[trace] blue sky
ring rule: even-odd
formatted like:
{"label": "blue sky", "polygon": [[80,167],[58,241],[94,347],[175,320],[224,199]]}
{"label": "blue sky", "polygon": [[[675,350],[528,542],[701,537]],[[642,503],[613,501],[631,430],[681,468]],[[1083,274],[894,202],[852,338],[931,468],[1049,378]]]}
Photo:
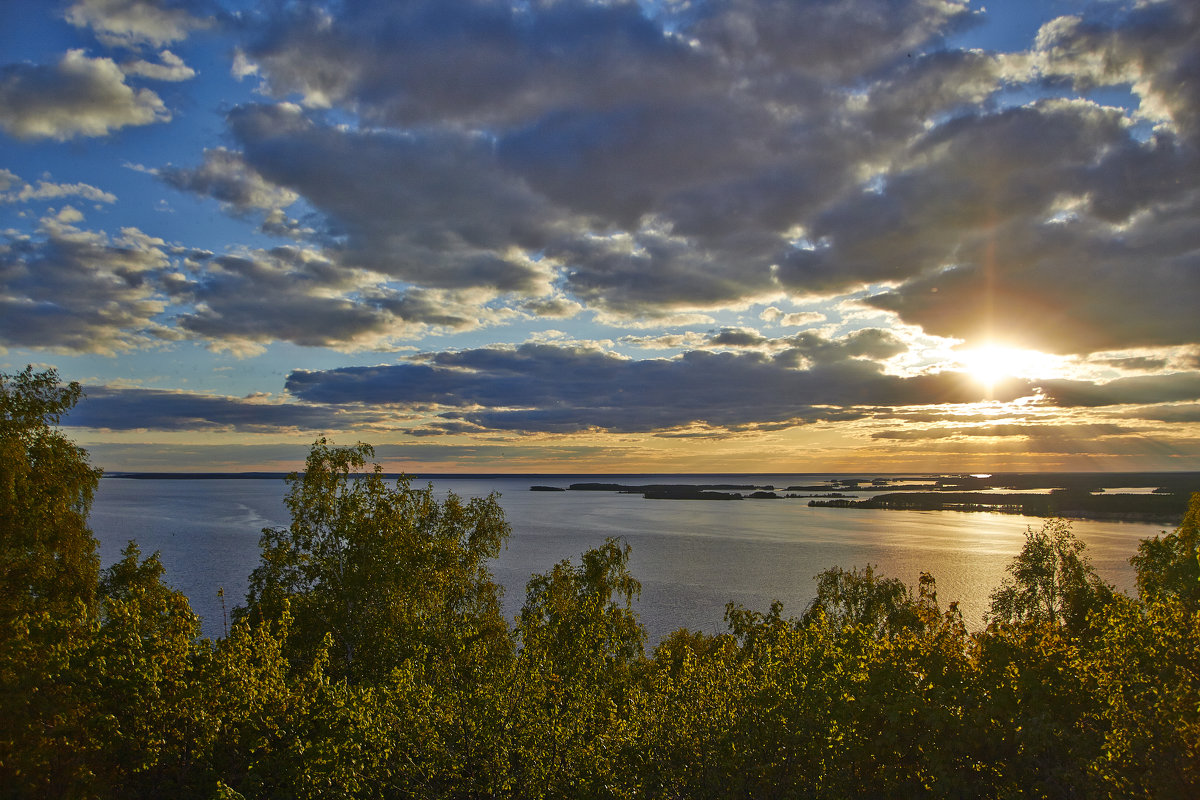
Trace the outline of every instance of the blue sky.
{"label": "blue sky", "polygon": [[51,365],[88,394],[65,424],[106,470],[289,469],[316,437],[371,442],[387,467],[417,471],[935,471],[1200,469],[1200,13],[1191,1],[962,3],[955,0],[660,0],[656,2],[445,0],[326,2],[70,0],[0,3],[0,372]]}

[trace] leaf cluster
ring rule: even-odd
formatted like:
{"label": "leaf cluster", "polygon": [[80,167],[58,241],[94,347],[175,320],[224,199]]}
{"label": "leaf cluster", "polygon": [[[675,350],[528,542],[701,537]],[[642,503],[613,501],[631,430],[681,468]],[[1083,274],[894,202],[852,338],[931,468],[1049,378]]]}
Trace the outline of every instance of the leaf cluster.
{"label": "leaf cluster", "polygon": [[100,571],[85,516],[99,474],[54,425],[80,395],[52,374],[29,371],[0,379],[0,550],[3,584],[0,632],[0,797],[359,798],[728,798],[1011,798],[1186,798],[1200,796],[1200,494],[1175,532],[1143,542],[1136,557],[1139,597],[1117,593],[1094,574],[1082,544],[1061,520],[1031,531],[993,598],[987,629],[968,632],[954,603],[941,606],[933,577],[923,573],[916,588],[865,567],[817,575],[817,597],[795,618],[777,602],[764,612],[729,605],[726,634],[674,631],[648,655],[634,605],[641,587],[629,570],[630,546],[615,538],[530,579],[520,617],[505,621],[488,567],[510,533],[495,497],[466,500],[384,478],[369,446],[337,447],[318,439],[288,492],[291,526],[264,530],[246,601],[224,639],[204,639],[186,598],[165,583],[162,564],[130,543],[117,563]]}

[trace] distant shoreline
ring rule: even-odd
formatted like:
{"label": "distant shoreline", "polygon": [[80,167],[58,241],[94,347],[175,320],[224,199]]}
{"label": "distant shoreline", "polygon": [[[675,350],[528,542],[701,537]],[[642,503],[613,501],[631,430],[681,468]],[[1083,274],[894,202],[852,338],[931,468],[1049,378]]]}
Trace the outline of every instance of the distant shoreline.
{"label": "distant shoreline", "polygon": [[[469,479],[506,478],[514,479],[561,478],[618,478],[631,479],[654,478],[686,478],[737,477],[749,480],[756,477],[826,477],[850,482],[871,483],[874,479],[935,481],[941,479],[969,480],[993,484],[1012,482],[1046,484],[1046,478],[1095,480],[1101,478],[1108,482],[1129,478],[1144,482],[1139,485],[1150,486],[1163,478],[1174,479],[1186,478],[1196,481],[1200,491],[1200,471],[1084,472],[996,472],[983,476],[962,472],[820,472],[705,472],[701,473],[667,472],[646,473],[540,472],[519,473],[491,472],[456,473],[448,472],[402,472],[385,472],[386,477],[409,476],[423,478]],[[295,471],[182,472],[178,471],[131,471],[105,470],[103,478],[142,479],[282,479]]]}
{"label": "distant shoreline", "polygon": [[[1018,514],[1026,516],[1170,523],[1182,516],[1192,492],[1200,489],[1200,474],[1192,472],[1171,473],[1060,473],[939,476],[935,478],[828,478],[822,483],[779,487],[773,485],[572,483],[568,488],[574,491],[599,491],[641,495],[648,500],[806,500],[809,507],[842,509],[987,512]],[[825,494],[803,494],[799,492],[821,492]],[[531,487],[541,491],[548,487]]]}
{"label": "distant shoreline", "polygon": [[[610,492],[641,495],[648,500],[681,501],[758,500],[805,501],[811,507],[872,510],[992,512],[1042,517],[1132,521],[1170,524],[1179,519],[1193,491],[1200,491],[1200,471],[1172,472],[1093,472],[961,474],[877,473],[638,473],[618,474],[556,473],[385,473],[389,480],[407,476],[415,482],[438,480],[491,480],[530,481],[530,490],[537,492]],[[109,479],[146,480],[285,480],[290,472],[116,472],[105,475]],[[796,482],[782,487],[766,481],[783,479]],[[545,482],[570,482],[567,486],[549,485]]]}

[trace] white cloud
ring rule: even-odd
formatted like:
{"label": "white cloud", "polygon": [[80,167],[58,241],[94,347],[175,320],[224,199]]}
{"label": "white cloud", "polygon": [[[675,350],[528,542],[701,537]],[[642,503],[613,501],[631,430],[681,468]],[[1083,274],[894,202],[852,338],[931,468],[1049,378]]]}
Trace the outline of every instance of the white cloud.
{"label": "white cloud", "polygon": [[117,202],[117,197],[111,193],[85,183],[76,183],[68,184],[56,183],[43,179],[39,180],[36,187],[23,181],[14,173],[8,170],[0,169],[0,202],[6,203],[29,202],[37,200],[53,200],[68,197],[78,197],[92,202],[111,204]]}
{"label": "white cloud", "polygon": [[159,53],[160,63],[149,62],[141,59],[121,64],[123,71],[128,75],[134,75],[155,80],[174,82],[189,80],[195,77],[195,71],[184,63],[182,59],[168,50],[164,50]]}
{"label": "white cloud", "polygon": [[770,306],[761,311],[759,317],[764,321],[772,324],[776,324],[786,327],[799,327],[826,322],[827,315],[813,311],[785,312],[774,306]]}
{"label": "white cloud", "polygon": [[163,0],[77,0],[65,11],[65,19],[76,27],[92,29],[99,40],[108,46],[133,47],[144,44],[160,47],[186,38],[191,31],[211,27],[212,19],[194,15],[186,2],[170,2]]}
{"label": "white cloud", "polygon": [[0,128],[20,139],[48,139],[65,140],[79,136],[92,137],[103,136],[119,128],[169,121],[172,117],[157,94],[147,89],[135,90],[125,83],[125,76],[115,62],[107,58],[90,58],[81,50],[71,50],[54,66],[11,64],[0,68]]}

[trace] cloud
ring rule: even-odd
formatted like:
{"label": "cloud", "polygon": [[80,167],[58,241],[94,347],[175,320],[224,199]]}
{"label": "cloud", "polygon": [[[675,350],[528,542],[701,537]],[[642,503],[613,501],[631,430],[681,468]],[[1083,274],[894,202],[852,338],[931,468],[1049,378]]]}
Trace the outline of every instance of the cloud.
{"label": "cloud", "polygon": [[451,293],[414,289],[400,290],[389,287],[382,276],[341,266],[321,251],[302,247],[289,246],[214,256],[203,254],[189,262],[189,273],[173,272],[162,279],[172,298],[182,309],[176,320],[181,331],[210,340],[215,348],[255,354],[272,341],[287,341],[304,346],[344,349],[396,349],[396,342],[418,337],[432,329],[469,329],[499,318],[498,312],[480,313],[472,301]]}
{"label": "cloud", "polygon": [[1121,436],[1145,433],[1145,428],[1135,428],[1107,423],[1087,424],[988,424],[984,425],[879,431],[871,435],[872,439],[904,441],[915,441],[985,437],[1020,438],[1035,440],[1093,440],[1100,437]]}
{"label": "cloud", "polygon": [[485,137],[454,131],[415,132],[407,135],[340,129],[317,124],[293,108],[256,106],[238,109],[230,116],[231,129],[244,147],[244,162],[272,184],[301,195],[328,219],[325,242],[342,263],[368,269],[429,288],[448,289],[474,288],[539,297],[550,292],[548,271],[523,254],[546,246],[547,230],[559,216],[526,188],[498,170]]}
{"label": "cloud", "polygon": [[[840,408],[982,401],[982,392],[963,376],[951,373],[902,377],[884,374],[875,363],[851,357],[818,359],[805,370],[755,352],[688,352],[675,359],[630,360],[593,348],[527,344],[514,349],[489,348],[428,354],[389,366],[291,372],[285,385],[294,397],[313,403],[385,405],[401,408],[433,405],[444,408],[443,417],[498,430],[573,432],[594,429],[631,432],[658,430],[698,424],[726,427],[766,422],[805,423],[843,414]],[[872,350],[862,341],[850,341],[830,345],[843,355]],[[1028,390],[1028,386],[1013,386],[1013,398]]]}
{"label": "cloud", "polygon": [[[419,443],[376,445],[374,457],[388,468],[420,474],[438,470],[461,473],[463,465],[478,465],[480,472],[494,473],[498,465],[511,472],[545,471],[547,463],[554,462],[561,471],[568,472],[582,465],[600,463],[600,459],[613,457],[613,448],[609,446],[534,444],[518,449],[507,443],[480,443],[462,444],[424,441]],[[310,445],[306,443],[248,444],[171,444],[98,442],[87,445],[92,462],[101,465],[120,464],[119,471],[175,472],[180,471],[244,471],[251,469],[278,472],[303,470]]]}
{"label": "cloud", "polygon": [[799,327],[824,322],[828,319],[825,314],[813,311],[791,312],[785,312],[774,306],[769,306],[760,313],[760,317],[764,322],[789,327]]}
{"label": "cloud", "polygon": [[0,168],[0,203],[30,202],[37,200],[55,200],[71,197],[77,197],[96,203],[111,204],[117,202],[117,197],[111,193],[85,183],[73,183],[69,184],[55,183],[45,179],[39,180],[36,187],[23,181],[13,172]]}
{"label": "cloud", "polygon": [[1165,404],[1139,408],[1123,412],[1120,416],[1142,420],[1152,420],[1169,423],[1200,423],[1200,403],[1182,403],[1178,404]]}
{"label": "cloud", "polygon": [[566,290],[589,306],[603,308],[611,318],[668,318],[679,312],[725,308],[779,292],[768,264],[750,251],[738,256],[730,252],[729,259],[714,259],[693,241],[653,229],[642,229],[635,235],[584,236],[556,241],[546,249],[547,258],[564,267],[563,284]]}
{"label": "cloud", "polygon": [[1150,404],[1200,400],[1200,372],[1183,372],[1160,375],[1146,375],[1121,378],[1102,383],[1094,383],[1061,379],[1040,381],[1037,386],[1047,400],[1061,407],[1095,407],[1131,404]]}
{"label": "cloud", "polygon": [[84,387],[85,397],[64,420],[65,425],[111,431],[127,431],[131,430],[274,433],[296,430],[315,432],[341,430],[384,421],[385,415],[369,411],[274,402],[199,393],[138,388],[119,388],[89,385]]}
{"label": "cloud", "polygon": [[[581,97],[623,97],[630,93],[670,95],[679,61],[687,61],[692,51],[683,40],[668,36],[633,3],[538,3],[519,8],[512,4],[471,0],[419,0],[401,5],[377,2],[346,3],[335,10],[298,5],[272,18],[245,50],[245,60],[256,63],[269,91],[280,97],[298,93],[309,106],[326,107],[336,104],[355,108],[373,123],[406,126],[446,120],[467,123],[497,123],[534,116],[559,105],[579,102]],[[578,93],[582,85],[590,89],[585,96]]]}
{"label": "cloud", "polygon": [[[931,47],[970,17],[965,4],[950,2],[785,3],[714,2],[682,11],[627,3],[562,2],[521,6],[463,0],[399,4],[365,2],[320,9],[298,5],[271,17],[242,49],[240,73],[260,75],[266,92],[282,99],[299,96],[309,112],[285,104],[239,108],[229,119],[247,164],[274,184],[298,193],[327,220],[326,234],[352,263],[430,288],[474,287],[544,296],[552,278],[571,299],[615,319],[655,318],[744,304],[779,292],[773,266],[805,218],[860,182],[864,166],[902,146],[933,117],[996,89],[1002,70],[986,58],[942,59],[892,79],[878,95],[888,97],[907,86],[908,105],[863,111],[856,96],[865,74],[896,69],[914,49]],[[356,115],[360,128],[330,125],[316,112],[329,107]],[[977,76],[961,93],[949,91],[951,73]],[[538,254],[538,269],[514,253]]]}
{"label": "cloud", "polygon": [[1196,144],[1200,133],[1200,89],[1196,86],[1200,73],[1200,11],[1189,0],[1167,0],[1153,3],[1138,3],[1127,9],[1058,18],[1042,27],[1037,40],[1038,67],[1048,76],[1070,79],[1076,87],[1085,90],[1098,86],[1129,85],[1140,99],[1139,113],[1152,119],[1167,122],[1181,135]]}
{"label": "cloud", "polygon": [[815,364],[828,364],[851,359],[863,359],[882,361],[904,353],[909,347],[890,331],[876,328],[864,328],[849,334],[841,339],[831,340],[811,332],[802,332],[778,341],[788,347],[778,358],[782,362],[798,365],[805,362]]}
{"label": "cloud", "polygon": [[[184,332],[228,345],[260,347],[274,340],[350,348],[381,346],[435,329],[464,330],[522,315],[573,316],[589,310],[601,324],[717,324],[720,311],[770,303],[762,320],[795,328],[825,321],[816,311],[784,312],[818,297],[847,297],[935,336],[1083,354],[1200,343],[1196,314],[1200,154],[1192,130],[1197,14],[1184,2],[1147,3],[1120,13],[1062,18],[1047,25],[1030,52],[1001,54],[951,49],[946,38],[978,18],[969,3],[944,0],[857,0],[851,3],[744,0],[660,4],[561,2],[513,4],[480,0],[332,3],[270,4],[241,19],[235,72],[258,77],[264,101],[230,110],[228,147],[207,150],[200,164],[159,169],[168,185],[220,201],[229,213],[261,219],[260,233],[290,239],[311,257],[304,268],[266,250],[238,249],[176,281]],[[72,4],[67,17],[116,43],[159,51],[157,64],[130,61],[131,74],[163,78],[187,68],[166,46],[206,24],[211,14],[199,4],[107,0]],[[707,344],[775,353],[796,368],[820,362],[822,348],[772,339],[754,343],[729,330]],[[1131,81],[1144,107],[1135,114],[1089,100],[1087,91]],[[279,302],[258,315],[238,295],[257,291]],[[883,360],[900,352],[892,341],[852,358]],[[65,121],[32,136],[81,135]],[[323,330],[302,331],[305,316],[321,322]]]}
{"label": "cloud", "polygon": [[932,334],[984,344],[996,340],[1061,354],[1200,342],[1200,328],[1190,310],[1200,298],[1200,286],[1193,279],[1200,233],[1186,222],[1200,212],[1200,199],[1178,175],[1200,174],[1197,154],[1169,137],[1138,141],[1119,111],[1080,101],[1041,101],[1028,106],[960,118],[932,131],[916,145],[908,167],[888,176],[881,191],[864,193],[825,212],[809,232],[822,246],[793,252],[781,263],[780,280],[797,290],[846,291],[881,282],[895,286],[867,301]]}
{"label": "cloud", "polygon": [[1110,366],[1122,370],[1156,372],[1164,370],[1170,363],[1169,359],[1163,357],[1141,356],[1118,356],[1108,358],[1094,359],[1094,363]]}
{"label": "cloud", "polygon": [[87,57],[82,50],[71,50],[54,66],[11,64],[0,67],[0,128],[18,139],[44,139],[66,140],[79,136],[92,137],[103,136],[120,128],[169,121],[171,116],[158,96],[148,89],[135,90],[125,83],[125,76],[112,59]]}
{"label": "cloud", "polygon": [[[586,431],[643,432],[704,426],[703,434],[754,429],[763,425],[898,418],[949,423],[940,427],[878,433],[882,439],[923,439],[968,436],[1037,436],[1053,428],[1071,434],[1045,415],[1065,409],[1200,400],[1200,373],[1125,378],[1103,383],[1070,380],[1006,381],[989,396],[964,374],[947,372],[902,376],[885,373],[877,361],[903,352],[904,345],[887,332],[869,329],[833,341],[804,333],[790,339],[791,348],[770,356],[756,350],[716,352],[695,349],[673,359],[626,359],[595,347],[528,343],[512,349],[498,347],[422,354],[393,365],[290,373],[286,386],[291,395],[303,401],[358,408],[378,405],[400,409],[439,409],[444,419],[492,430],[561,433]],[[946,414],[951,405],[985,401],[1003,402],[1036,395],[1041,401],[1024,407],[1027,421]],[[1095,423],[1086,427],[1094,435],[1131,435],[1138,431]],[[933,412],[914,418],[920,406]]]}
{"label": "cloud", "polygon": [[182,59],[168,50],[164,50],[159,53],[160,64],[141,60],[126,62],[121,65],[122,71],[129,75],[170,82],[178,82],[193,79],[196,74],[194,70],[186,65]]}
{"label": "cloud", "polygon": [[692,331],[683,333],[644,337],[622,337],[621,342],[649,349],[727,350],[773,353],[776,361],[796,367],[817,363],[826,364],[857,358],[882,361],[907,351],[908,347],[894,334],[883,329],[869,328],[858,330],[838,339],[830,339],[813,332],[804,332],[788,337],[770,338],[751,328],[727,326],[704,334]]}
{"label": "cloud", "polygon": [[157,172],[165,182],[178,189],[212,197],[240,212],[251,210],[264,210],[268,211],[287,208],[299,198],[296,193],[270,183],[248,166],[241,155],[223,148],[205,150],[203,164],[193,170],[168,165]]}
{"label": "cloud", "polygon": [[207,3],[188,0],[76,0],[65,12],[65,19],[77,28],[91,28],[100,41],[109,47],[132,47],[147,44],[157,47],[187,38],[192,31],[210,27],[214,23],[210,16],[201,16]]}
{"label": "cloud", "polygon": [[[937,464],[972,462],[987,471],[1011,470],[1016,471],[1050,467],[1061,469],[1151,470],[1162,469],[1162,464],[1175,462],[1185,468],[1194,463],[1191,456],[1200,440],[1189,436],[1170,436],[1139,431],[1110,434],[1090,431],[1088,426],[1067,426],[1060,432],[1051,426],[1023,437],[1013,437],[1000,448],[985,437],[940,438],[902,441],[873,440],[867,453],[878,463],[881,458],[895,459],[906,454],[927,454],[932,457],[930,470],[938,470]],[[1062,458],[1048,461],[1043,459],[1028,460],[1032,456],[1062,456]]]}
{"label": "cloud", "polygon": [[117,237],[76,227],[83,216],[68,205],[55,217],[44,217],[37,236],[6,235],[0,242],[0,344],[81,353],[111,353],[147,345],[159,340],[176,338],[176,334],[156,320],[166,308],[166,300],[156,288],[155,278],[169,264],[164,242],[133,228],[124,228]]}
{"label": "cloud", "polygon": [[770,341],[758,332],[748,328],[738,327],[727,327],[710,336],[707,343],[714,346],[733,348],[759,348],[766,344]]}
{"label": "cloud", "polygon": [[662,349],[666,350],[691,349],[699,349],[707,343],[711,334],[706,334],[696,331],[686,331],[682,333],[673,333],[650,336],[623,336],[620,343],[644,349]]}

